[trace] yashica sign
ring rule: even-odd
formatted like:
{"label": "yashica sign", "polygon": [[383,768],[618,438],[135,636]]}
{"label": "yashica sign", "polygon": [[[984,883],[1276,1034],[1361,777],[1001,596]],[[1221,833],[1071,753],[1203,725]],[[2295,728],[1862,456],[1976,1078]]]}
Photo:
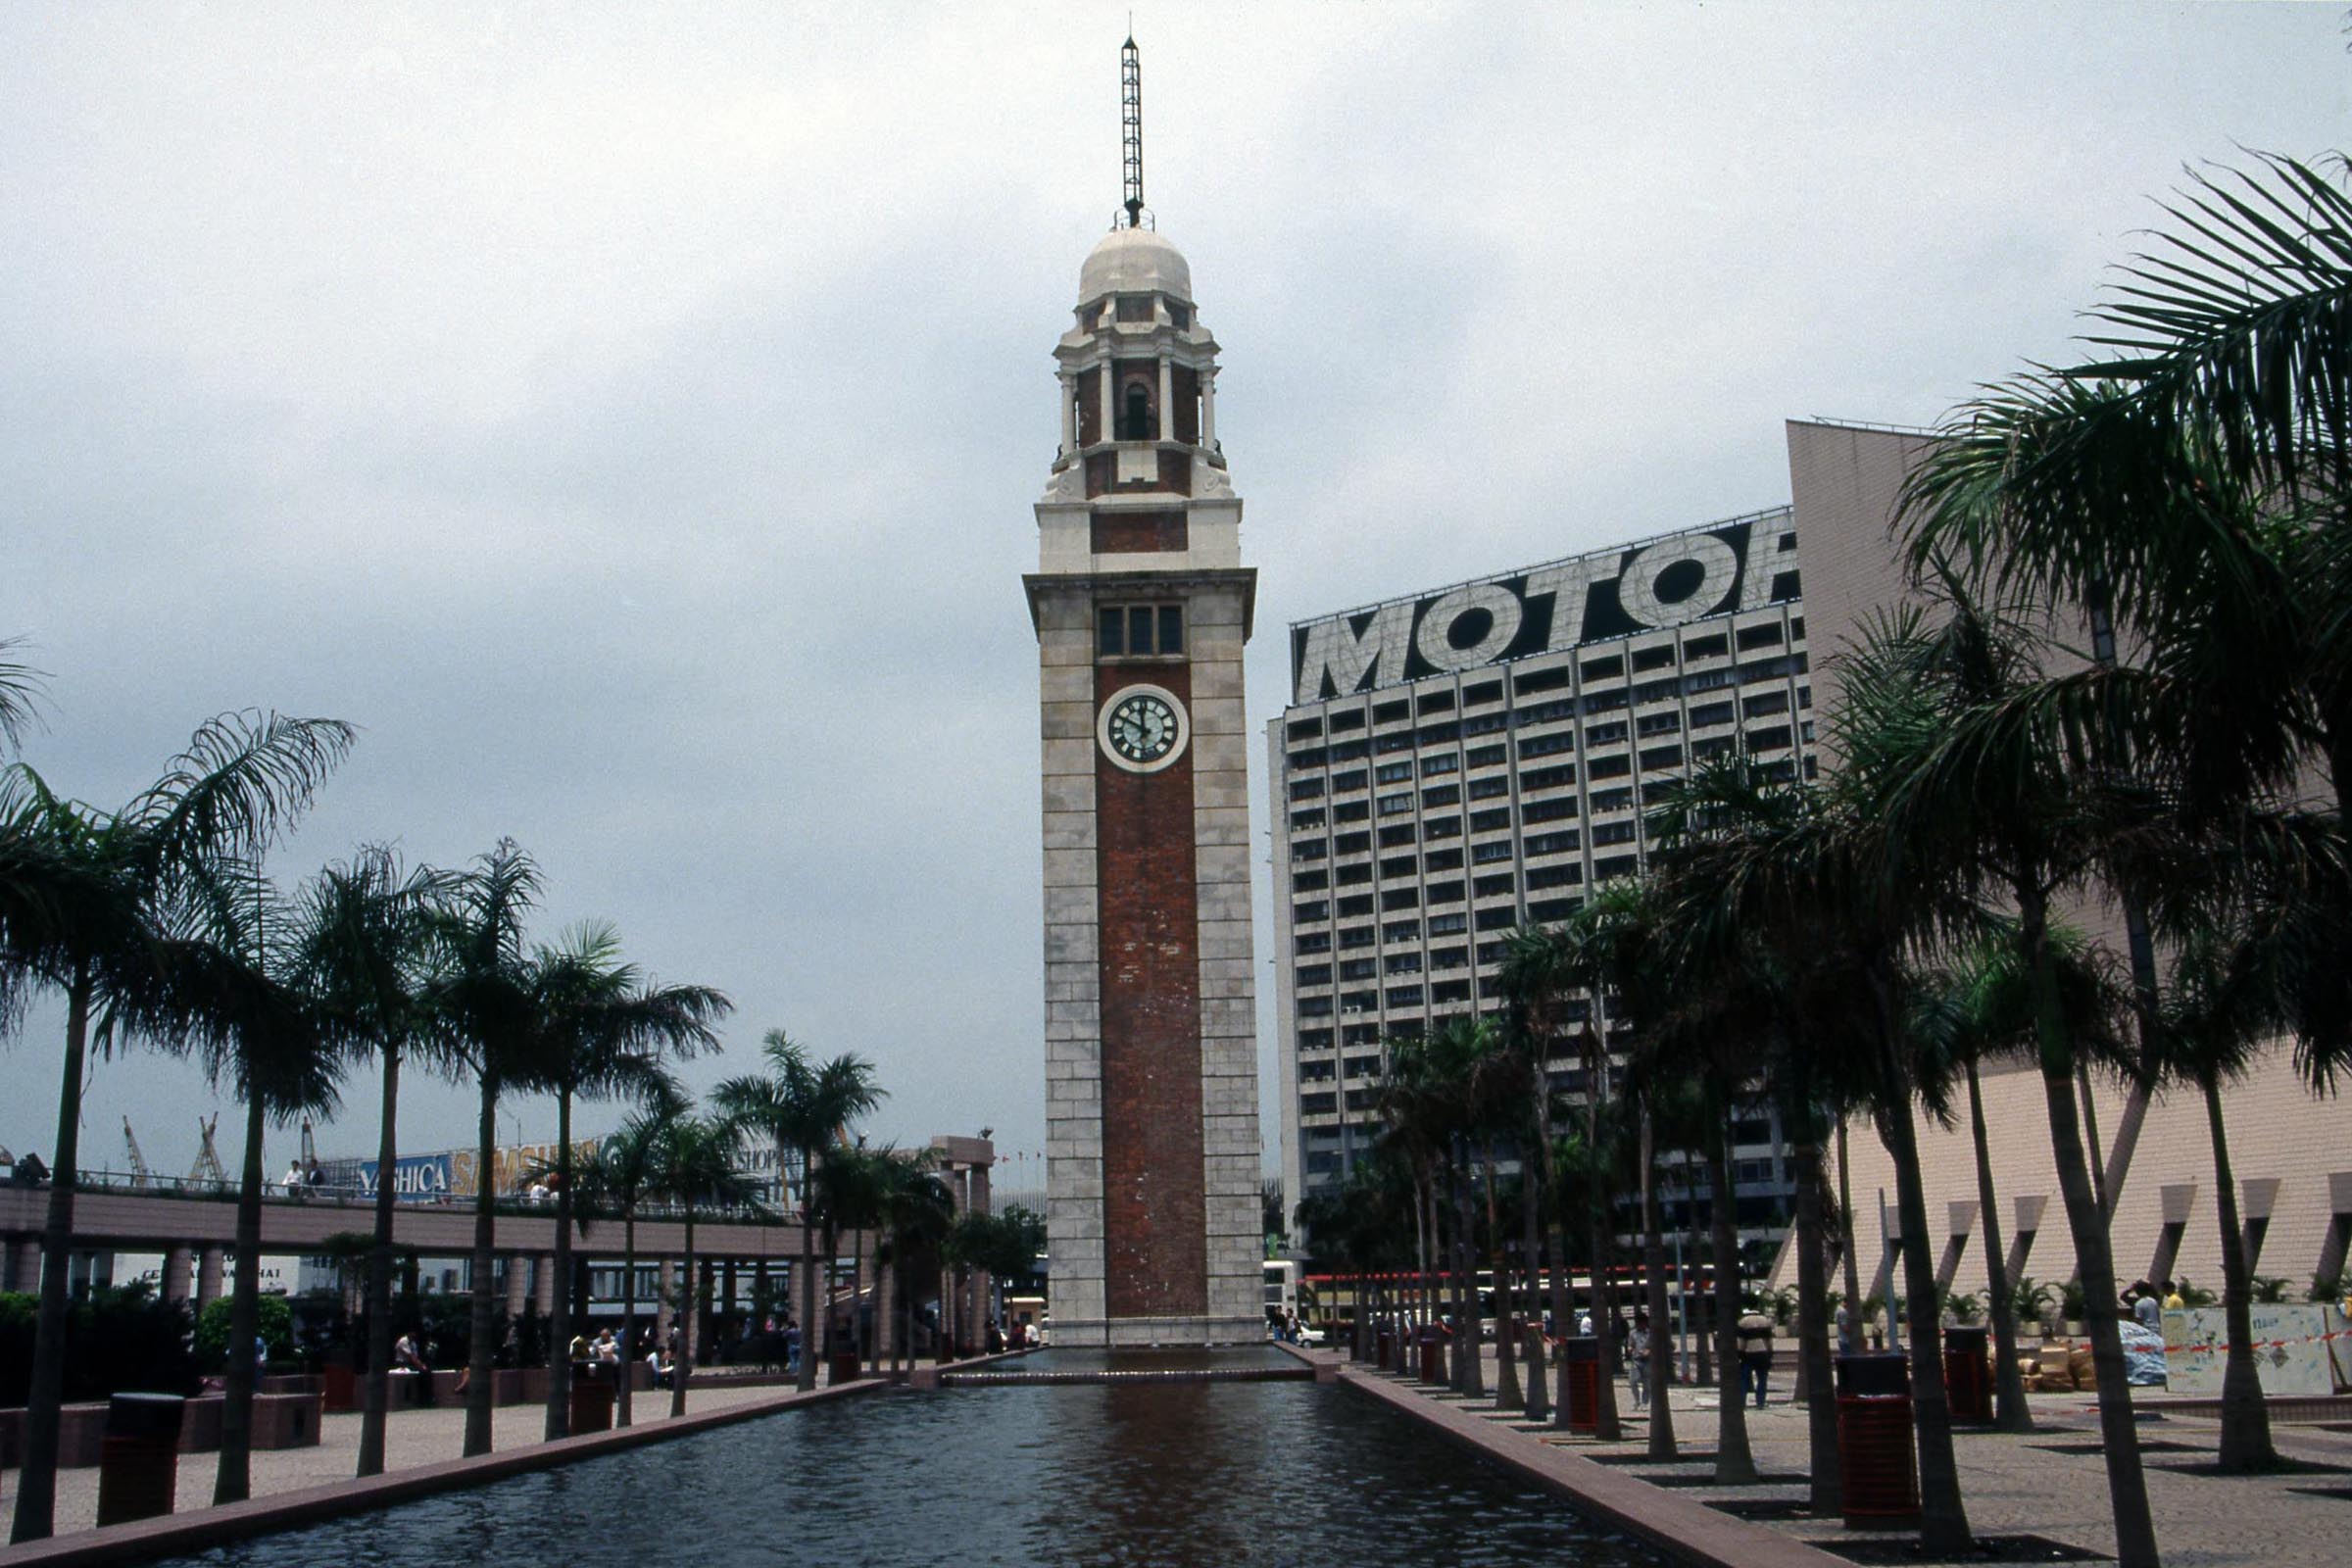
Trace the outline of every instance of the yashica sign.
{"label": "yashica sign", "polygon": [[1632,548],[1595,553],[1291,627],[1295,703],[1303,704],[1687,622],[1735,610],[1751,610],[1797,596],[1796,556],[1788,508],[1668,536]]}

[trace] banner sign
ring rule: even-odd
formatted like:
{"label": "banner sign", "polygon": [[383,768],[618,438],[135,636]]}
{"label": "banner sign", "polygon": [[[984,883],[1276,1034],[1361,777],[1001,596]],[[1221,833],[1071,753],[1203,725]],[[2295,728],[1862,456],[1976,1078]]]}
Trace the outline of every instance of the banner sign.
{"label": "banner sign", "polygon": [[[2332,1305],[2253,1303],[2250,1308],[2250,1339],[2262,1390],[2266,1396],[2329,1396],[2352,1379],[2352,1337],[2341,1309]],[[2227,1354],[2227,1317],[2223,1307],[2165,1310],[2162,1315],[2169,1390],[2173,1393],[2217,1396],[2222,1393]]]}
{"label": "banner sign", "polygon": [[1790,509],[1785,507],[1628,547],[1604,551],[1291,626],[1294,703],[1303,704],[1501,662],[1794,599],[1800,593]]}
{"label": "banner sign", "polygon": [[[402,1157],[396,1160],[392,1179],[395,1200],[405,1202],[446,1201],[454,1194],[452,1154],[442,1153]],[[378,1161],[368,1159],[358,1161],[359,1185],[362,1196],[371,1199],[377,1194]]]}

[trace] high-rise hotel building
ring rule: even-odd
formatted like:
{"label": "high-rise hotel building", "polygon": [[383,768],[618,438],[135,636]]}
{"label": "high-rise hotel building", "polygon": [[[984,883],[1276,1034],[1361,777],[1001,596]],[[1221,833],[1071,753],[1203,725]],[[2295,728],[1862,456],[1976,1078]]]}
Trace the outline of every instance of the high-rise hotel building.
{"label": "high-rise hotel building", "polygon": [[[1268,726],[1285,1189],[1291,1203],[1340,1181],[1376,1138],[1385,1040],[1501,1007],[1495,974],[1512,927],[1567,918],[1594,886],[1644,866],[1658,791],[1697,762],[1739,748],[1784,775],[1813,772],[1812,688],[1791,511],[1787,506],[1298,623],[1289,628],[1293,706]],[[1777,1129],[1761,1111],[1735,1133],[1742,1230],[1770,1229],[1790,1190]],[[1581,1094],[1582,1070],[1555,1060],[1555,1084]]]}

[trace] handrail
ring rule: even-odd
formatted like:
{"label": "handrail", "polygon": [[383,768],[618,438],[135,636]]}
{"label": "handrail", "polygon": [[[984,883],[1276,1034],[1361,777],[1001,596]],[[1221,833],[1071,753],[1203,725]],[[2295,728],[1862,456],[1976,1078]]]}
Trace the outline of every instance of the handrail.
{"label": "handrail", "polygon": [[[239,1191],[234,1183],[150,1173],[141,1186],[130,1172],[83,1169],[76,1172],[75,1191],[135,1194],[140,1197],[192,1200],[235,1200]],[[263,1191],[263,1201],[279,1206],[328,1206],[371,1213],[374,1197],[353,1186],[295,1186],[280,1182],[266,1182]],[[696,1206],[695,1223],[749,1224],[798,1228],[802,1222],[798,1214],[783,1214],[760,1205]],[[511,1196],[494,1199],[494,1213],[526,1217],[555,1217],[555,1200]],[[471,1211],[473,1195],[449,1195],[428,1200],[406,1200],[396,1206],[403,1212]],[[686,1210],[671,1204],[643,1204],[634,1210],[638,1222],[683,1222]],[[617,1223],[621,1217],[617,1210],[584,1204],[573,1210],[574,1221]],[[0,1183],[41,1188],[51,1185],[48,1180],[29,1182],[13,1176],[0,1179]]]}

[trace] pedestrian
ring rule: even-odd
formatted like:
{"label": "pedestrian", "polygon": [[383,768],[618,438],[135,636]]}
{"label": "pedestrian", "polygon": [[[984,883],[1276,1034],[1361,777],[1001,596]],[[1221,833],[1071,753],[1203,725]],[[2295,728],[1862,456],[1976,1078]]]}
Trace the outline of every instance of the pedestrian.
{"label": "pedestrian", "polygon": [[394,1369],[416,1375],[419,1380],[416,1386],[416,1403],[420,1405],[433,1404],[433,1384],[432,1369],[423,1354],[417,1339],[412,1334],[404,1334],[396,1342],[393,1358]]}
{"label": "pedestrian", "polygon": [[1743,1398],[1752,1387],[1756,1408],[1764,1408],[1767,1396],[1767,1387],[1773,1352],[1773,1322],[1751,1299],[1746,1311],[1739,1318],[1736,1333],[1740,1355],[1740,1395]]}
{"label": "pedestrian", "polygon": [[1645,1311],[1637,1309],[1631,1330],[1626,1339],[1627,1372],[1634,1406],[1638,1409],[1644,1408],[1648,1402],[1649,1377],[1650,1324]]}
{"label": "pedestrian", "polygon": [[2168,1279],[2163,1282],[2162,1289],[2164,1293],[2163,1308],[2167,1310],[2185,1309],[2186,1303],[2181,1291],[2173,1280]]}

